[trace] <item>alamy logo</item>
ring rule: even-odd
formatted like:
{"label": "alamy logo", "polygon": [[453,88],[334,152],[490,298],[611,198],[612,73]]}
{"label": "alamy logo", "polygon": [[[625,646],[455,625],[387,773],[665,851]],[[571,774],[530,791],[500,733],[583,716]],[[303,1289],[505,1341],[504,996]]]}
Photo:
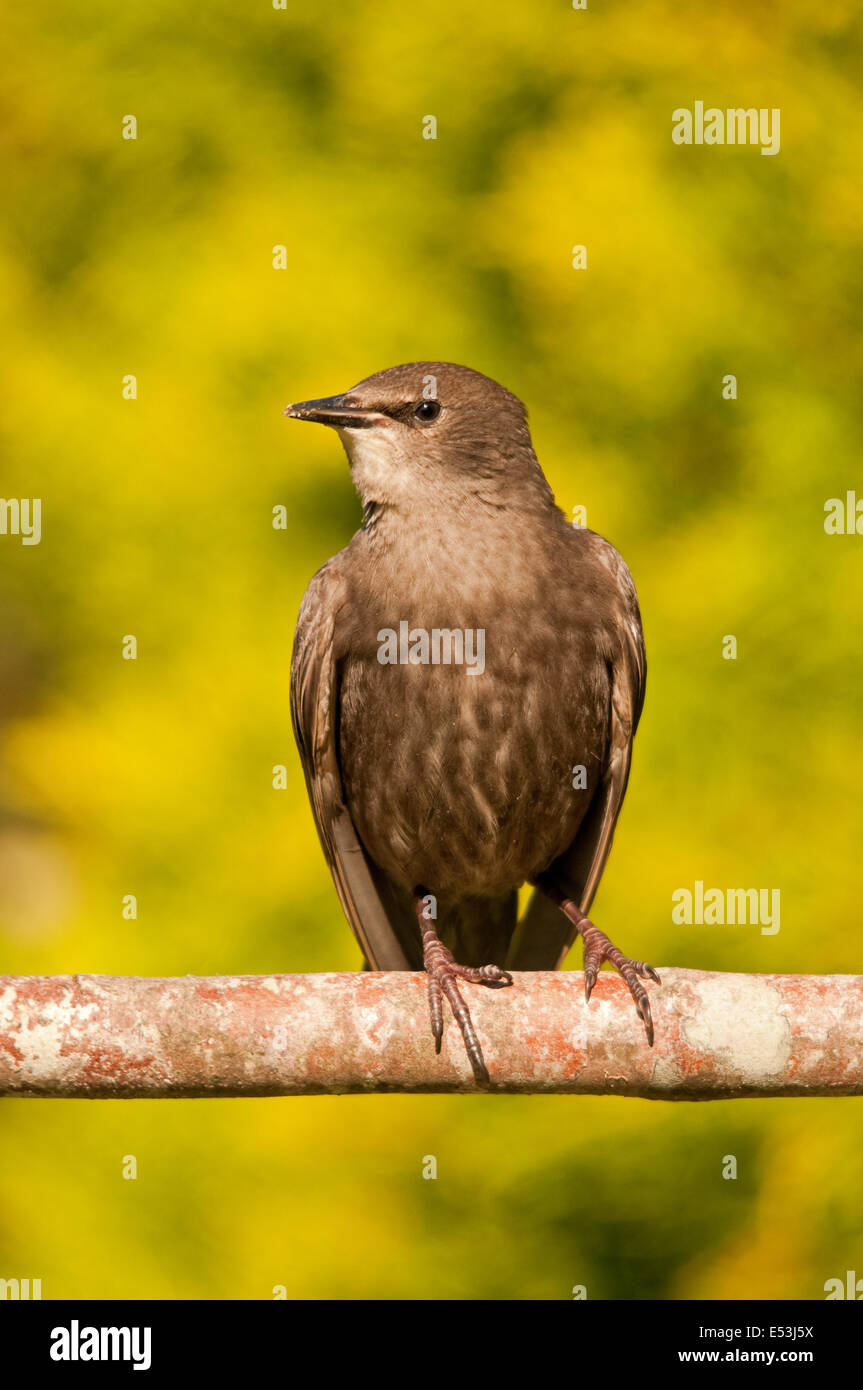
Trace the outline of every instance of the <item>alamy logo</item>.
{"label": "alamy logo", "polygon": [[675,144],[698,145],[761,145],[761,155],[776,155],[780,148],[780,108],[723,109],[710,107],[705,110],[703,101],[695,101],[693,112],[686,108],[678,108],[672,112],[672,139]]}
{"label": "alamy logo", "polygon": [[51,1335],[50,1358],[57,1361],[132,1361],[134,1370],[149,1370],[151,1363],[151,1328],[80,1326],[78,1320],[73,1319],[69,1327],[58,1326],[52,1329]]}
{"label": "alamy logo", "polygon": [[780,926],[780,889],[726,889],[712,888],[705,890],[703,881],[696,879],[693,892],[687,889],[674,890],[672,894],[672,921],[677,924],[720,925],[748,924],[761,925],[761,934],[770,935],[778,933]]}
{"label": "alamy logo", "polygon": [[400,621],[398,632],[391,628],[381,629],[377,634],[378,648],[377,659],[380,664],[445,665],[466,665],[468,675],[482,674],[485,668],[485,629],[438,629],[410,628],[408,621]]}
{"label": "alamy logo", "polygon": [[0,535],[11,535],[20,536],[23,545],[38,545],[41,540],[41,498],[6,499],[0,498]]}

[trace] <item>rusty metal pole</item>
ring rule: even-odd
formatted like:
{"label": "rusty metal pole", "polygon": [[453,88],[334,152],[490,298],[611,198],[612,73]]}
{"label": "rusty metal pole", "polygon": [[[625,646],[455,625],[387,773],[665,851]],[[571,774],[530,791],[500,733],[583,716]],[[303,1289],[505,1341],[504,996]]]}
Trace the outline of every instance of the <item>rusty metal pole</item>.
{"label": "rusty metal pole", "polygon": [[[0,1096],[81,1098],[262,1096],[381,1092],[468,1092],[476,1090],[457,1026],[448,1017],[442,1053],[436,1057],[429,1030],[425,977],[419,973],[369,973],[165,979],[92,976],[0,977]],[[582,972],[516,974],[513,987],[494,991],[465,986],[492,1080],[492,1092],[610,1094],[672,1100],[863,1094],[863,977],[751,975],[662,969],[662,987],[650,986],[657,1045],[650,1050],[625,985],[612,973],[602,972],[589,1006],[584,1003]]]}

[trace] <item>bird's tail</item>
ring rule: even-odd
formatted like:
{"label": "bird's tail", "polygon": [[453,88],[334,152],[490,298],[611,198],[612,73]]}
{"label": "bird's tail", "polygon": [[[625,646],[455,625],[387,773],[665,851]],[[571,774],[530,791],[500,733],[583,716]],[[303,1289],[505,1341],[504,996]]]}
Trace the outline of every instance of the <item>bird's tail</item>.
{"label": "bird's tail", "polygon": [[[513,892],[502,898],[467,897],[449,905],[445,899],[438,899],[433,920],[437,935],[450,950],[458,963],[469,967],[495,963],[503,968],[517,922],[517,894]],[[412,969],[419,971],[423,970],[423,953],[422,940],[412,896],[395,885],[378,870],[374,879],[388,918]],[[364,959],[362,968],[366,970],[376,968]]]}
{"label": "bird's tail", "polygon": [[517,914],[517,893],[513,892],[502,898],[466,898],[451,906],[441,905],[435,926],[439,937],[450,950],[459,964],[470,966],[493,964],[503,967],[516,926]]}

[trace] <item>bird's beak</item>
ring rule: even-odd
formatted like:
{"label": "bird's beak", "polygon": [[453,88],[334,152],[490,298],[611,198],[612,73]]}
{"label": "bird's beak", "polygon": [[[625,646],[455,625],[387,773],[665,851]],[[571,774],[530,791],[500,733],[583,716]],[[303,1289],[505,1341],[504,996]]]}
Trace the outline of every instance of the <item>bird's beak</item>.
{"label": "bird's beak", "polygon": [[349,393],[297,403],[288,406],[283,413],[291,418],[321,423],[337,428],[364,428],[386,421],[388,417],[379,412],[359,406]]}

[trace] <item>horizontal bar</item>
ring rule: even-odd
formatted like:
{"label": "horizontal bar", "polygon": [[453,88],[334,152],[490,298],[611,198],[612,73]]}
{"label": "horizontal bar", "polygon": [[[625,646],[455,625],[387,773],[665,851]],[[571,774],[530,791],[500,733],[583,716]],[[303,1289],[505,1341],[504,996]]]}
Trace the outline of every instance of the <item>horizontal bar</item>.
{"label": "horizontal bar", "polygon": [[[65,1098],[160,1098],[299,1095],[386,1092],[468,1092],[477,1090],[455,1021],[446,1016],[442,1054],[436,1057],[430,1033],[424,974],[364,972],[269,976],[152,978],[81,975],[46,977],[0,976],[0,1096]],[[510,989],[463,985],[496,1092],[616,1095],[672,1100],[863,1094],[863,977],[732,974],[661,969],[662,986],[648,985],[657,1039],[651,1050],[623,980],[602,971],[589,1004],[584,1003],[582,972],[519,973]]]}

